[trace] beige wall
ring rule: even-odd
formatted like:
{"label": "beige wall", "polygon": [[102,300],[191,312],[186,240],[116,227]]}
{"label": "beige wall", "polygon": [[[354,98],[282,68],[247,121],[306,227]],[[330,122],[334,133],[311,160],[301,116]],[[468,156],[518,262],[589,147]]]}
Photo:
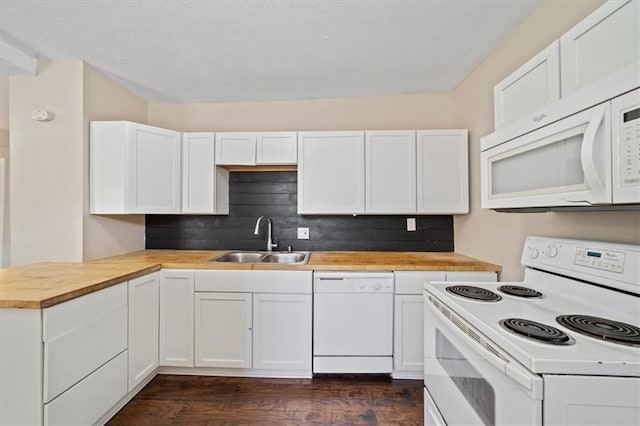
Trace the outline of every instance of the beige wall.
{"label": "beige wall", "polygon": [[144,249],[145,233],[144,215],[119,215],[109,216],[89,214],[89,122],[96,120],[128,120],[143,123],[147,122],[147,103],[90,66],[84,64],[84,119],[82,124],[83,134],[83,150],[84,164],[82,181],[84,185],[83,190],[83,260],[89,260]]}
{"label": "beige wall", "polygon": [[[94,120],[127,120],[146,122],[148,104],[92,68],[79,61],[45,63],[37,76],[10,76],[11,101],[9,107],[11,163],[11,198],[10,253],[12,266],[43,261],[80,261],[144,249],[144,215],[107,217],[89,215],[89,183],[88,174],[89,152],[89,121]],[[36,108],[54,112],[55,118],[48,122],[36,122],[29,117]]]}
{"label": "beige wall", "polygon": [[471,214],[464,216],[456,216],[455,223],[456,251],[475,257],[501,264],[504,268],[501,280],[517,280],[521,278],[520,253],[525,236],[536,234],[633,243],[640,244],[640,212],[595,212],[503,213],[480,209],[480,138],[493,131],[493,86],[604,2],[599,0],[567,1],[552,0],[544,2],[517,27],[515,31],[458,86],[453,95],[453,126],[469,128],[470,134],[470,172]]}
{"label": "beige wall", "polygon": [[447,128],[451,126],[452,112],[452,94],[414,94],[410,95],[318,100],[276,102],[216,103],[149,103],[149,124],[181,131],[240,131],[315,130],[400,129]]}
{"label": "beige wall", "polygon": [[2,228],[0,241],[2,256],[0,256],[0,268],[9,264],[10,260],[9,251],[10,253],[9,232],[9,187],[8,178],[9,173],[8,169],[9,165],[9,76],[0,75],[0,158],[5,159],[5,166],[4,187],[0,191],[4,190],[4,207],[2,219],[3,223],[0,223],[0,227]]}
{"label": "beige wall", "polygon": [[0,75],[0,158],[4,158],[4,157],[8,151],[9,141],[9,77],[4,75]]}
{"label": "beige wall", "polygon": [[[11,265],[17,265],[46,260],[55,261],[82,261],[83,166],[82,101],[82,62],[60,62],[45,64],[37,76],[10,76],[11,97],[9,122],[11,131],[10,146],[11,153],[10,192],[11,238],[10,247]],[[47,122],[37,122],[30,118],[31,111],[42,109],[55,113],[55,120]]]}

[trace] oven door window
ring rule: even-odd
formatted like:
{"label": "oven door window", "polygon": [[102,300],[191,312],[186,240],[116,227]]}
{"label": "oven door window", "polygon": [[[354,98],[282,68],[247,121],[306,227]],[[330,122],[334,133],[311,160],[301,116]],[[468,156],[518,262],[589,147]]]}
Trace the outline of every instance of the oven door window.
{"label": "oven door window", "polygon": [[440,330],[436,330],[436,356],[439,363],[463,396],[477,414],[484,424],[495,425],[495,392],[491,385],[473,365],[470,361],[465,358],[446,337],[442,334]]}
{"label": "oven door window", "polygon": [[542,378],[526,369],[497,348],[491,348],[492,342],[487,340],[469,324],[464,322],[445,306],[435,307],[427,296],[425,300],[424,321],[424,358],[425,386],[442,416],[449,425],[467,424],[480,425],[524,424],[539,425],[542,420]]}

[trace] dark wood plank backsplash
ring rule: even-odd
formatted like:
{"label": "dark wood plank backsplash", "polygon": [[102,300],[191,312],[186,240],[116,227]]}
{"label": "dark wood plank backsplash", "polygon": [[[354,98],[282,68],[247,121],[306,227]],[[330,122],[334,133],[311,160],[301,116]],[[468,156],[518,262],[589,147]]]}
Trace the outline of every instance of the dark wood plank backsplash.
{"label": "dark wood plank backsplash", "polygon": [[[278,244],[277,250],[286,250],[287,246],[292,246],[294,250],[334,250],[355,251],[360,250],[383,251],[454,251],[453,219],[452,215],[420,216],[355,216],[297,215],[297,172],[231,172],[230,177],[229,201],[230,207],[228,216],[199,215],[146,215],[146,249],[212,249],[264,250],[266,246],[266,221],[261,224],[259,236],[253,234],[257,218],[262,215],[269,215],[273,222],[272,237]],[[297,240],[297,227],[309,227],[310,240]],[[416,232],[406,232],[406,217],[416,217]]]}

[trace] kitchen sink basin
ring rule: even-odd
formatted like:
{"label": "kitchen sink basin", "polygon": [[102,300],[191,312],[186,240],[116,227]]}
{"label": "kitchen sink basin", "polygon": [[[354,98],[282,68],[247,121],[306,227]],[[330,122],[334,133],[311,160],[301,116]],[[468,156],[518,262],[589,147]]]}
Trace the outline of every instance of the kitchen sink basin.
{"label": "kitchen sink basin", "polygon": [[238,251],[236,252],[228,252],[221,256],[209,260],[209,262],[251,263],[269,263],[292,264],[305,264],[309,261],[310,253],[308,252],[251,252]]}
{"label": "kitchen sink basin", "polygon": [[225,254],[221,256],[210,260],[210,261],[221,262],[244,263],[256,263],[260,261],[265,255],[264,253],[256,252],[231,252]]}
{"label": "kitchen sink basin", "polygon": [[308,262],[309,253],[301,252],[295,252],[291,253],[285,252],[280,252],[278,253],[267,254],[263,259],[262,257],[261,262],[275,263],[296,264],[303,264]]}

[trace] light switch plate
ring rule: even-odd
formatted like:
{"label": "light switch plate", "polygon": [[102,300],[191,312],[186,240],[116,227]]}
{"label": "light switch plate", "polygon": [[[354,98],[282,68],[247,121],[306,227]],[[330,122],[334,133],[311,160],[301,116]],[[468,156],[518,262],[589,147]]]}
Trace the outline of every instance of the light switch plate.
{"label": "light switch plate", "polygon": [[416,231],[416,219],[414,218],[407,218],[407,231]]}
{"label": "light switch plate", "polygon": [[298,227],[297,230],[297,239],[309,239],[309,228],[307,227]]}

